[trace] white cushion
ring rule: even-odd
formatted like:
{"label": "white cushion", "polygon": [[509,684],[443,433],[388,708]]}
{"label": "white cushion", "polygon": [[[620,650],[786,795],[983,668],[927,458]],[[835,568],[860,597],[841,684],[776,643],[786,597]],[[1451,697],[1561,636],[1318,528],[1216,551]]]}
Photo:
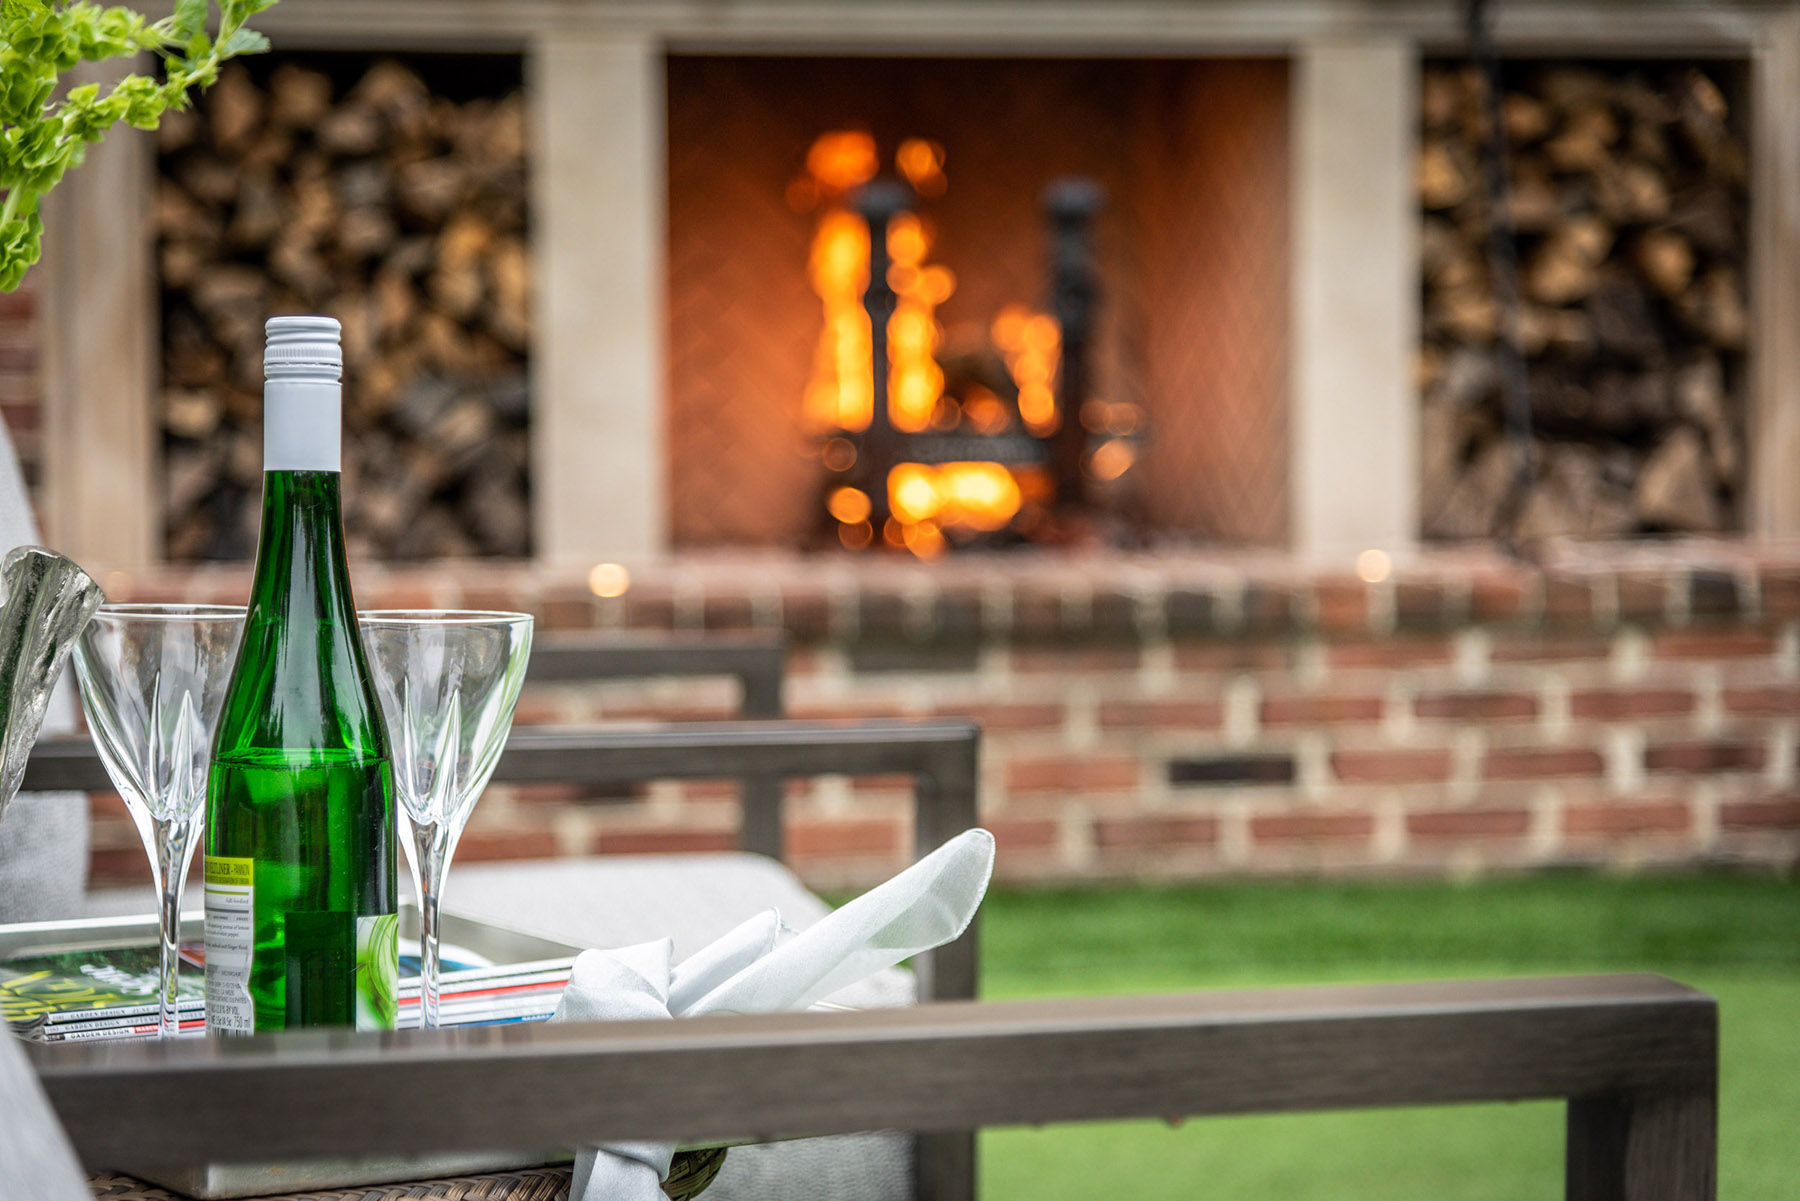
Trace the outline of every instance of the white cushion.
{"label": "white cushion", "polygon": [[[829,910],[787,867],[771,859],[746,852],[688,855],[653,855],[453,866],[444,899],[444,909],[584,946],[613,947],[672,936],[677,961],[764,909],[775,907],[796,930],[809,926]],[[911,1201],[913,1139],[905,1133],[877,1133],[732,1148],[718,1178],[704,1195],[707,1201]],[[834,995],[832,1001],[864,1008],[910,1005],[917,993],[912,973],[891,969]]]}

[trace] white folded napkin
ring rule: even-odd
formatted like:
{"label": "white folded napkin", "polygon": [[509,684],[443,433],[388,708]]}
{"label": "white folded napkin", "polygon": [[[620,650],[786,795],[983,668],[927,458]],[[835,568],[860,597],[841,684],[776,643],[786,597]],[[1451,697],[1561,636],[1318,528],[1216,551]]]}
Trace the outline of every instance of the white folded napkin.
{"label": "white folded napkin", "polygon": [[[570,980],[552,1020],[599,1021],[801,1009],[876,972],[958,938],[971,922],[991,876],[995,842],[989,832],[977,828],[957,836],[905,871],[797,933],[772,909],[761,913],[677,965],[671,965],[673,942],[669,939],[613,950],[590,950],[577,957]],[[674,1145],[632,1143],[583,1148],[577,1158],[570,1196],[577,1201],[661,1201],[660,1183],[669,1170]]]}

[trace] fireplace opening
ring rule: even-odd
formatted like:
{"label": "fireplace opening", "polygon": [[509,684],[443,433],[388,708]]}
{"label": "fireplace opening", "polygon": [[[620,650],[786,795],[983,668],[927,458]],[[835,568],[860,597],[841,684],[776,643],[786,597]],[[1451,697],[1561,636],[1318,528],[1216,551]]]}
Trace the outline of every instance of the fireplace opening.
{"label": "fireplace opening", "polygon": [[163,440],[165,554],[172,560],[247,558],[255,550],[261,478],[260,406],[263,317],[282,312],[326,312],[342,322],[346,376],[344,458],[347,539],[353,555],[394,559],[530,555],[528,156],[522,58],[518,55],[289,53],[255,57],[230,67],[190,113],[168,114],[159,133],[155,201],[163,376],[157,397]]}
{"label": "fireplace opening", "polygon": [[1173,539],[1277,545],[1286,538],[1287,70],[1282,61],[1208,61],[758,58],[675,56],[668,63],[671,528],[675,545],[892,546],[929,559],[955,546],[992,547],[1027,541],[1140,545]]}

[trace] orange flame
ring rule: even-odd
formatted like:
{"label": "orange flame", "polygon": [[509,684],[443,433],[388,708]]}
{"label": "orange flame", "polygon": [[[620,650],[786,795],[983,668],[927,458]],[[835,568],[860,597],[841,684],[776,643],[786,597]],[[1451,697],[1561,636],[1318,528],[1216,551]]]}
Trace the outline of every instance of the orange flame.
{"label": "orange flame", "polygon": [[889,389],[889,417],[897,429],[913,433],[927,428],[943,392],[944,376],[935,359],[943,331],[935,316],[935,309],[954,292],[955,280],[947,268],[923,263],[931,241],[918,216],[908,213],[896,218],[887,231],[890,260],[889,283],[897,295],[896,307],[888,327],[890,368]]}
{"label": "orange flame", "polygon": [[869,319],[861,301],[868,277],[868,230],[865,222],[845,209],[835,208],[823,216],[813,242],[809,265],[809,281],[824,305],[824,323],[804,401],[805,414],[814,428],[863,429],[869,424],[872,410],[872,388],[868,369],[872,348]]}
{"label": "orange flame", "polygon": [[[873,342],[862,298],[868,284],[869,228],[841,202],[844,193],[873,177],[879,164],[869,135],[837,130],[820,136],[809,151],[803,191],[825,204],[810,251],[809,279],[824,308],[824,324],[805,396],[806,416],[815,429],[853,431],[867,428],[874,410],[869,365]],[[1017,475],[1001,463],[968,461],[938,464],[900,463],[890,470],[886,483],[890,518],[878,532],[871,523],[870,497],[846,485],[833,489],[826,503],[844,547],[857,550],[877,540],[929,560],[948,550],[947,530],[990,532],[1006,528],[1030,496],[1044,491],[1045,482],[1028,469]],[[902,213],[887,227],[888,283],[897,297],[887,333],[889,361],[888,414],[895,429],[912,433],[930,428],[937,417],[948,429],[966,417],[982,433],[1000,432],[1011,421],[1005,406],[989,392],[972,397],[972,408],[949,419],[939,412],[946,380],[936,358],[944,332],[935,313],[955,292],[956,280],[948,268],[927,262],[932,241],[930,228],[914,213]],[[1057,421],[1053,384],[1060,354],[1060,331],[1052,319],[1017,306],[1002,312],[993,329],[1020,394],[1020,415],[1036,433],[1055,429]],[[946,187],[943,147],[923,139],[908,139],[899,146],[895,167],[922,197],[940,196]],[[828,469],[843,470],[854,462],[854,448],[846,438],[832,438],[821,453]]]}
{"label": "orange flame", "polygon": [[[810,252],[809,279],[824,308],[824,324],[803,402],[807,421],[814,429],[862,430],[870,424],[873,401],[869,369],[872,345],[863,296],[868,284],[869,233],[866,221],[834,202],[819,221]],[[888,327],[888,417],[899,430],[914,432],[927,428],[942,396],[944,380],[935,358],[943,333],[934,311],[955,291],[955,276],[941,265],[925,263],[932,239],[917,215],[901,214],[888,229],[889,285],[896,293],[896,307]],[[878,166],[873,140],[865,133],[834,131],[820,136],[808,152],[807,169],[818,188],[842,192],[872,178]],[[902,144],[898,162],[909,179],[942,180],[942,148],[914,138]]]}
{"label": "orange flame", "polygon": [[1121,439],[1108,440],[1091,453],[1087,466],[1088,475],[1098,480],[1107,481],[1117,479],[1132,467],[1136,460],[1136,452],[1129,440]]}
{"label": "orange flame", "polygon": [[964,461],[931,465],[916,463],[900,463],[888,475],[889,508],[904,526],[930,522],[939,527],[958,527],[989,532],[1005,527],[1020,508],[1023,498],[1019,483],[1003,464],[983,461]]}
{"label": "orange flame", "polygon": [[872,507],[869,497],[858,489],[846,486],[835,489],[828,500],[827,507],[832,516],[842,524],[855,525],[866,523],[870,516]]}
{"label": "orange flame", "polygon": [[859,131],[833,131],[819,136],[809,149],[806,162],[808,172],[822,185],[843,192],[867,182],[879,170],[879,160],[874,140],[868,133]]}
{"label": "orange flame", "polygon": [[941,195],[948,184],[944,171],[944,149],[938,143],[924,139],[913,138],[902,141],[896,153],[896,167],[920,196],[935,197]]}
{"label": "orange flame", "polygon": [[1048,314],[1036,313],[1021,305],[1009,305],[996,316],[991,329],[993,341],[1001,351],[1008,370],[1018,390],[1018,402],[1021,417],[1034,434],[1041,436],[1054,432],[1061,423],[1056,408],[1054,382],[1060,363],[1060,326]]}

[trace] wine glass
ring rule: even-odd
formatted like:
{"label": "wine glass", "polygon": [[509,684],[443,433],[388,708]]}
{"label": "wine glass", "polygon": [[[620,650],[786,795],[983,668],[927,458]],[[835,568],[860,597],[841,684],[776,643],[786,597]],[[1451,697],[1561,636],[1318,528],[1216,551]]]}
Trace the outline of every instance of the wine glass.
{"label": "wine glass", "polygon": [[211,744],[246,615],[243,607],[163,604],[106,604],[97,609],[76,643],[74,658],[86,720],[107,772],[131,814],[150,859],[160,914],[159,1037],[172,1038],[180,1032],[178,947],[181,897],[206,794]]}
{"label": "wine glass", "polygon": [[358,619],[387,722],[406,853],[419,903],[421,963],[421,1027],[439,1027],[439,917],[445,873],[470,811],[493,772],[508,733],[528,660],[533,620],[519,613],[454,610],[382,610],[359,613]]}

